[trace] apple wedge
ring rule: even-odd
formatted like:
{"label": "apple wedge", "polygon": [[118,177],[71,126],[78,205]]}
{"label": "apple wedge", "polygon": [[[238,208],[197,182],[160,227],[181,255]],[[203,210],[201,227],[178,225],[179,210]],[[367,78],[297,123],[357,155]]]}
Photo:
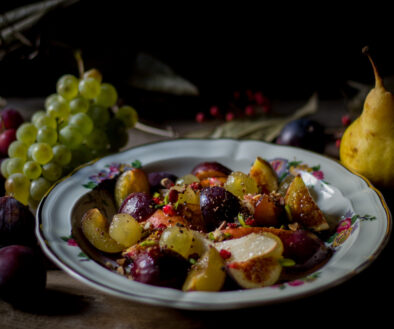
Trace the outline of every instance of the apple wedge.
{"label": "apple wedge", "polygon": [[221,254],[227,255],[226,262],[228,272],[241,287],[249,289],[262,287],[272,285],[279,279],[282,269],[280,262],[284,248],[280,238],[273,234],[268,232],[261,232],[257,233],[251,233],[240,238],[222,241],[214,244]]}
{"label": "apple wedge", "polygon": [[268,161],[265,160],[258,156],[250,169],[249,175],[256,181],[258,185],[264,193],[269,193],[278,189],[278,178],[276,173]]}
{"label": "apple wedge", "polygon": [[287,190],[285,197],[285,206],[287,209],[289,216],[289,220],[300,224],[306,228],[318,232],[329,229],[328,223],[321,210],[313,199],[300,175],[298,175],[292,181]]}

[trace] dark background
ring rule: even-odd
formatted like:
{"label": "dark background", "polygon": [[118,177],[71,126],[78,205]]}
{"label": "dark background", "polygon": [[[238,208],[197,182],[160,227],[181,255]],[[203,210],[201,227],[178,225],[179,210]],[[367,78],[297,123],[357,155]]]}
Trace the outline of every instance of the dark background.
{"label": "dark background", "polygon": [[[25,35],[34,43],[38,40],[37,47],[24,47],[9,54],[0,64],[0,95],[4,97],[42,97],[54,92],[56,80],[64,73],[78,73],[72,50],[81,49],[86,68],[96,67],[102,71],[105,80],[114,84],[124,97],[138,103],[140,94],[136,94],[126,82],[132,73],[132,66],[137,52],[144,51],[167,63],[176,72],[197,86],[201,95],[197,100],[193,98],[168,98],[169,102],[176,103],[176,111],[186,104],[191,105],[191,112],[195,112],[208,104],[220,102],[236,90],[260,90],[271,99],[304,100],[316,91],[322,99],[336,99],[353,92],[347,83],[348,79],[373,84],[372,70],[367,58],[361,53],[362,46],[369,45],[371,53],[382,76],[387,77],[394,74],[394,51],[390,23],[384,17],[373,15],[369,8],[366,14],[354,8],[346,12],[340,7],[316,9],[312,7],[301,8],[297,5],[293,8],[283,3],[282,8],[272,9],[265,4],[212,5],[195,2],[174,6],[146,2],[142,5],[133,1],[94,1],[84,0],[66,8],[60,8],[47,15]],[[1,12],[17,7],[27,1],[2,1]],[[37,49],[39,54],[31,60],[26,58]],[[149,116],[160,110],[156,105],[154,111],[145,111]],[[373,21],[372,17],[377,18],[379,25]]]}

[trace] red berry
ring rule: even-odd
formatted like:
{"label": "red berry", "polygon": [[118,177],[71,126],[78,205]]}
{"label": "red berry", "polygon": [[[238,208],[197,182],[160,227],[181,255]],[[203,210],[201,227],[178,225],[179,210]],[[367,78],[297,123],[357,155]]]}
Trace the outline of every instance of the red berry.
{"label": "red berry", "polygon": [[177,190],[173,189],[171,189],[168,194],[168,200],[172,203],[173,203],[177,202],[178,198],[178,196],[179,192]]}
{"label": "red berry", "polygon": [[219,252],[220,256],[224,259],[227,259],[231,257],[231,252],[228,251],[224,249],[221,249]]}
{"label": "red berry", "polygon": [[350,116],[348,115],[344,115],[344,117],[343,115],[341,119],[343,126],[345,126],[346,127],[350,125],[351,121]]}
{"label": "red berry", "polygon": [[211,106],[210,111],[211,116],[215,117],[219,116],[220,112],[218,107],[216,106]]}
{"label": "red berry", "polygon": [[168,204],[164,206],[163,209],[162,209],[165,214],[169,216],[175,216],[176,214],[175,210],[171,204]]}
{"label": "red berry", "polygon": [[196,120],[198,123],[202,123],[205,119],[205,116],[203,112],[198,112],[196,115]]}
{"label": "red berry", "polygon": [[247,105],[249,106],[246,106],[245,110],[245,114],[248,116],[253,116],[255,113],[254,107],[251,105]]}
{"label": "red berry", "polygon": [[257,105],[262,105],[266,103],[267,103],[267,99],[266,98],[262,93],[263,92],[256,92],[254,95],[254,99]]}
{"label": "red berry", "polygon": [[337,139],[335,144],[337,148],[340,148],[341,140],[342,139]]}
{"label": "red berry", "polygon": [[255,223],[255,221],[253,217],[250,217],[246,219],[245,222],[246,225],[253,226]]}
{"label": "red berry", "polygon": [[226,114],[226,121],[230,121],[234,120],[235,116],[233,112],[229,112],[227,113]]}
{"label": "red berry", "polygon": [[254,99],[254,96],[252,91],[250,90],[246,90],[246,93],[245,91],[248,100],[251,101],[255,100]]}

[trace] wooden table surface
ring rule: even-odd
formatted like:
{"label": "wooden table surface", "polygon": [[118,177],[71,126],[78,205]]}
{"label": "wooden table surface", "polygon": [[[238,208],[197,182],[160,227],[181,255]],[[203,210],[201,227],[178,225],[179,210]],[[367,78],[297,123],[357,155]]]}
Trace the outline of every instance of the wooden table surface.
{"label": "wooden table surface", "polygon": [[[0,300],[0,329],[17,328],[29,329],[36,328],[75,328],[137,328],[141,329],[178,328],[246,328],[256,325],[263,327],[269,323],[274,326],[285,327],[297,325],[304,327],[314,327],[324,325],[332,327],[342,327],[363,324],[368,320],[381,323],[386,319],[391,319],[394,290],[392,282],[392,272],[389,268],[394,260],[393,244],[390,240],[387,246],[372,264],[359,274],[340,285],[315,295],[294,301],[259,307],[227,311],[188,311],[142,304],[110,296],[87,286],[51,265],[47,275],[47,288],[45,294],[36,300],[33,305],[27,305],[22,308],[14,306]],[[133,131],[130,138],[132,146],[161,139],[160,137]],[[394,208],[393,192],[385,192],[385,197],[392,212]],[[179,125],[180,129],[189,129],[194,123]],[[332,112],[339,110],[337,106],[332,108],[331,114],[321,114],[332,117]],[[333,106],[330,102],[327,107]]]}

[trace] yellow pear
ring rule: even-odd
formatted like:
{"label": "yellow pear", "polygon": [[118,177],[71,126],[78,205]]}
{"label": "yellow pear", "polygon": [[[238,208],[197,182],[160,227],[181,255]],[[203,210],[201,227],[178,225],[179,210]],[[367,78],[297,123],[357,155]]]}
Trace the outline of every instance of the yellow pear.
{"label": "yellow pear", "polygon": [[380,188],[394,188],[394,95],[384,88],[382,80],[373,61],[368,53],[365,47],[362,52],[366,53],[372,65],[375,78],[375,87],[368,94],[365,100],[363,110],[361,114],[345,131],[340,144],[340,161],[346,167],[366,177],[375,185]]}

